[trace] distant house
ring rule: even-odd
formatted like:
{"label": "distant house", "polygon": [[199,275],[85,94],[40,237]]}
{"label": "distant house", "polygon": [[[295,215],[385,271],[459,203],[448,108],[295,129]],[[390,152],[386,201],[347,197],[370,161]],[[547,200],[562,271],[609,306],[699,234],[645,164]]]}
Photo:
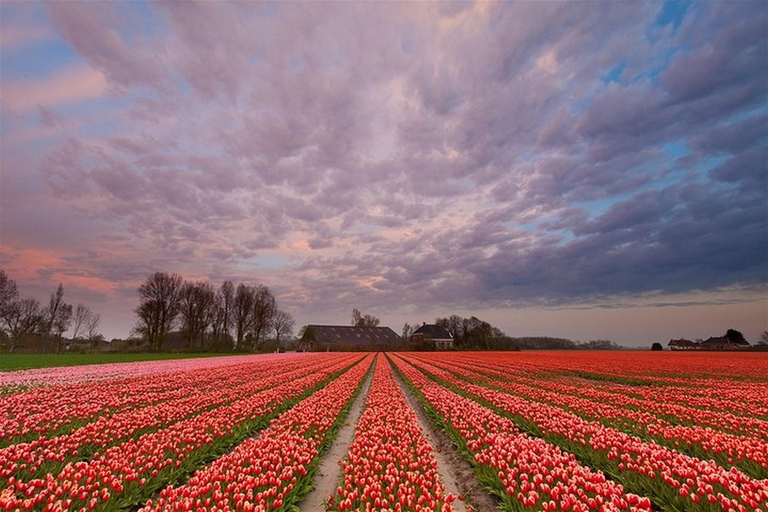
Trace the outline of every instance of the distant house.
{"label": "distant house", "polygon": [[699,344],[703,350],[731,350],[746,349],[750,348],[750,344],[746,340],[732,341],[725,337],[711,337],[703,341]]}
{"label": "distant house", "polygon": [[329,351],[392,351],[405,349],[402,338],[389,327],[366,327],[323,325],[309,324],[306,329],[299,343],[299,350],[306,352]]}
{"label": "distant house", "polygon": [[424,324],[412,333],[410,338],[411,346],[415,348],[442,350],[450,350],[454,348],[454,340],[451,334],[445,328],[432,324]]}
{"label": "distant house", "polygon": [[693,341],[685,339],[671,339],[668,344],[669,349],[674,351],[683,350],[698,350],[701,348],[699,344]]}

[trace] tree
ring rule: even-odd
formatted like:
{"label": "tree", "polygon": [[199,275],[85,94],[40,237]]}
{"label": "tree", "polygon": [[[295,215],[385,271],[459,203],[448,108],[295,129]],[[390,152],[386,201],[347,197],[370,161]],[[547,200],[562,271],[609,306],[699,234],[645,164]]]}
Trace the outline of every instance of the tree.
{"label": "tree", "polygon": [[726,333],[724,337],[729,341],[733,343],[742,343],[746,342],[745,338],[741,332],[734,329],[729,328]]}
{"label": "tree", "polygon": [[455,344],[459,346],[465,344],[464,329],[463,330],[464,319],[458,315],[453,314],[449,317],[436,319],[435,324],[445,329],[453,335]]}
{"label": "tree", "polygon": [[100,324],[101,316],[98,314],[91,313],[86,322],[86,329],[88,340],[92,343],[90,344],[96,345],[100,338],[104,338],[98,332],[98,327]]}
{"label": "tree", "polygon": [[363,315],[357,308],[354,308],[352,312],[352,325],[358,327],[376,327],[380,324],[380,320],[376,317],[368,314]]}
{"label": "tree", "polygon": [[760,340],[757,344],[757,345],[762,346],[768,346],[768,331],[763,331],[760,336]]}
{"label": "tree", "polygon": [[56,351],[60,353],[63,334],[69,329],[72,320],[73,308],[71,304],[63,303],[59,309],[56,318],[54,322],[52,331],[55,337],[56,345]]}
{"label": "tree", "polygon": [[185,282],[179,290],[179,306],[181,325],[182,330],[186,336],[188,348],[202,348],[204,344],[206,331],[213,321],[216,314],[214,307],[216,295],[211,283],[202,282]]}
{"label": "tree", "polygon": [[233,305],[233,321],[236,333],[234,350],[241,348],[246,334],[250,331],[253,321],[253,317],[252,313],[255,301],[255,288],[241,283],[238,286],[235,293]]}
{"label": "tree", "polygon": [[406,322],[403,326],[401,336],[402,337],[404,341],[408,341],[413,333],[417,330],[417,324],[412,325]]}
{"label": "tree", "polygon": [[657,342],[654,342],[652,345],[651,350],[654,351],[663,351],[663,347],[661,343]]}
{"label": "tree", "polygon": [[183,281],[181,275],[157,272],[151,276],[139,287],[138,291],[140,298],[140,302],[135,311],[138,317],[138,321],[135,332],[143,337],[156,350],[161,350],[165,338],[171,329],[179,311],[180,298],[179,294]]}
{"label": "tree", "polygon": [[14,280],[10,279],[4,270],[0,268],[0,316],[2,315],[6,308],[10,307],[11,304],[18,300],[19,296],[17,285]]}
{"label": "tree", "polygon": [[76,340],[82,329],[87,325],[88,321],[92,315],[91,311],[88,307],[81,303],[78,303],[75,308],[72,319],[72,339]]}
{"label": "tree", "polygon": [[13,321],[16,311],[19,295],[17,286],[14,280],[10,279],[4,270],[0,268],[0,332],[5,332],[7,328],[10,332],[10,327],[8,327],[8,320]]}
{"label": "tree", "polygon": [[282,337],[290,337],[293,333],[293,329],[295,325],[295,320],[291,314],[282,310],[278,310],[275,315],[273,323],[273,330],[274,328],[277,343],[279,344]]}
{"label": "tree", "polygon": [[2,319],[8,332],[11,344],[9,349],[12,353],[16,347],[18,342],[25,336],[34,332],[43,324],[44,320],[40,304],[36,299],[20,299],[12,302],[3,307],[3,315]]}
{"label": "tree", "polygon": [[252,312],[253,319],[251,333],[251,346],[255,349],[260,347],[263,341],[263,336],[272,329],[274,318],[278,310],[276,301],[270,290],[267,286],[259,284],[256,289],[254,296],[254,302]]}
{"label": "tree", "polygon": [[212,332],[213,342],[216,346],[220,346],[220,342],[231,342],[231,332],[233,324],[233,311],[235,291],[234,284],[230,281],[224,281],[216,294],[215,303],[215,317],[212,326]]}
{"label": "tree", "polygon": [[55,293],[51,295],[48,308],[45,313],[45,320],[43,328],[43,335],[46,339],[53,335],[55,342],[56,352],[60,352],[63,333],[67,331],[71,323],[72,315],[72,306],[63,301],[64,293],[63,285],[60,282]]}

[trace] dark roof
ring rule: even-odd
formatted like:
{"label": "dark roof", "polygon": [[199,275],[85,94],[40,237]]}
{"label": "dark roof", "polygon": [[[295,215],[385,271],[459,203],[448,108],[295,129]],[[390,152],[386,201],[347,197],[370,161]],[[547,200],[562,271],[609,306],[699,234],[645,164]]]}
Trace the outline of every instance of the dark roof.
{"label": "dark roof", "polygon": [[412,333],[415,335],[420,334],[424,336],[424,338],[437,339],[453,339],[452,335],[448,331],[442,327],[437,325],[431,324],[424,324]]}
{"label": "dark roof", "polygon": [[676,346],[695,347],[699,344],[695,342],[690,340],[684,339],[671,339],[668,344],[670,346]]}
{"label": "dark roof", "polygon": [[361,345],[372,346],[389,346],[403,343],[401,337],[389,327],[364,327],[348,326],[318,325],[310,324],[305,331],[302,341],[311,339],[319,343],[331,343],[339,345],[344,345],[357,346]]}

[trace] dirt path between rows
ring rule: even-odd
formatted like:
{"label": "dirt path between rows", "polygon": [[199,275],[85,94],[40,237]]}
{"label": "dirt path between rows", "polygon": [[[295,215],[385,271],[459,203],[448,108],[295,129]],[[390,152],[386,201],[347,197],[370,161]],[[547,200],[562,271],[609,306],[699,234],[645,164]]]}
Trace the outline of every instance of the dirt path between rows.
{"label": "dirt path between rows", "polygon": [[451,493],[457,496],[463,496],[464,500],[457,500],[452,505],[457,512],[467,512],[467,506],[471,506],[475,511],[486,512],[497,510],[497,500],[483,489],[475,474],[471,465],[457,450],[453,443],[445,432],[434,428],[421,404],[393,368],[393,374],[396,381],[402,390],[408,402],[416,413],[422,432],[427,440],[434,449],[439,473],[442,478],[446,494]]}
{"label": "dirt path between rows", "polygon": [[[321,461],[313,482],[314,490],[309,493],[299,505],[300,512],[322,512],[326,510],[325,504],[328,497],[334,494],[342,477],[342,469],[340,463],[347,455],[350,446],[355,436],[355,429],[363,412],[367,396],[373,379],[373,370],[367,376],[360,393],[356,398],[351,407],[344,423],[339,430],[336,438],[329,450],[322,455]],[[375,368],[375,359],[371,367]]]}

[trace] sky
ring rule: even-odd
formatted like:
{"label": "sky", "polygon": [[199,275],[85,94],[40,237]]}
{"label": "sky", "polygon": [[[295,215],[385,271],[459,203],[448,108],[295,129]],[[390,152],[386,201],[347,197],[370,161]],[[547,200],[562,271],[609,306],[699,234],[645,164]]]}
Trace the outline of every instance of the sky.
{"label": "sky", "polygon": [[768,327],[768,7],[765,1],[681,2],[143,2],[46,2],[1,0],[0,11],[0,264],[23,295],[45,301],[61,282],[68,302],[83,303],[101,315],[105,337],[126,337],[136,322],[137,288],[152,272],[177,272],[187,279],[267,285],[298,324],[349,324],[354,307],[395,329],[453,314],[483,318],[511,336],[559,336],[576,340],[609,339],[628,347],[674,338],[708,338],[735,327],[754,343]]}

